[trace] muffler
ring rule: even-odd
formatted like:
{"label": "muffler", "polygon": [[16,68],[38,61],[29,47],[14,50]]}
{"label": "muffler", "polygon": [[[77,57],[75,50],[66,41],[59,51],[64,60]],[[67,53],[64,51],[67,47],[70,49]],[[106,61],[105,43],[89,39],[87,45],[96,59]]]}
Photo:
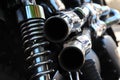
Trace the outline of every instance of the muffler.
{"label": "muffler", "polygon": [[88,52],[89,54],[89,52],[91,48],[91,44],[92,46],[90,38],[86,35],[81,35],[79,36],[78,36],[74,38],[70,41],[64,44],[64,47],[60,54],[59,53],[58,60],[61,67],[62,68],[67,71],[70,72],[79,70],[81,68],[85,61],[85,56]]}
{"label": "muffler", "polygon": [[78,7],[70,11],[61,11],[58,15],[49,17],[45,22],[44,29],[45,34],[47,39],[52,42],[61,42],[65,40],[72,32],[80,32],[81,30],[82,25],[84,24],[87,17],[89,13],[89,10],[86,8],[81,9],[81,8]]}

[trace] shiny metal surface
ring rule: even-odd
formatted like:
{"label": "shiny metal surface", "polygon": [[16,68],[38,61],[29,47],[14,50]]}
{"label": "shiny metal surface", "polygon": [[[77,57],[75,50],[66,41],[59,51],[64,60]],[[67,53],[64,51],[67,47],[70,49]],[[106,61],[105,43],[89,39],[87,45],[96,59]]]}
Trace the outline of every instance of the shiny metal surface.
{"label": "shiny metal surface", "polygon": [[104,35],[102,34],[106,31],[107,27],[107,26],[104,21],[100,20],[100,19],[93,20],[96,21],[91,23],[91,27],[94,29],[96,36],[100,37],[102,35]]}
{"label": "shiny metal surface", "polygon": [[47,45],[50,43],[44,40],[43,30],[44,20],[45,19],[40,18],[34,19],[36,18],[32,18],[32,19],[25,21],[23,23],[22,22],[20,27],[21,29],[21,33],[23,44],[24,50],[26,55],[27,53],[28,55],[26,59],[26,62],[30,62],[32,63],[28,65],[28,72],[31,72],[33,69],[33,72],[30,78],[32,79],[30,80],[34,79],[43,80],[50,80],[50,73],[54,71],[54,69],[50,69],[49,66],[50,63],[51,65],[52,61],[52,60],[47,57],[51,52],[50,50],[45,50],[43,46],[46,45]]}
{"label": "shiny metal surface", "polygon": [[44,11],[42,7],[43,6],[37,5],[27,5],[29,6],[25,6],[25,8],[27,19],[34,18],[41,18],[45,19],[45,16]]}
{"label": "shiny metal surface", "polygon": [[28,6],[23,6],[25,7],[21,9],[21,8],[16,11],[17,17],[18,22],[19,22],[29,19],[36,18],[40,18],[45,19],[45,14],[42,6],[38,5],[26,5]]}
{"label": "shiny metal surface", "polygon": [[110,12],[110,7],[106,6],[102,6],[101,8],[102,12],[101,16],[105,16],[109,14]]}
{"label": "shiny metal surface", "polygon": [[[89,11],[92,15],[91,22],[91,26],[95,32],[97,36],[100,36],[105,32],[109,25],[115,24],[119,22],[120,22],[120,14],[118,10],[110,8],[111,7],[105,6],[100,6],[99,4],[93,3],[88,3],[84,4],[84,8],[85,6],[88,10],[89,8]],[[106,16],[110,14],[111,12],[112,14],[112,16],[109,16],[107,19],[103,20],[100,19],[101,16],[105,16],[106,14]]]}
{"label": "shiny metal surface", "polygon": [[80,80],[80,73],[76,71],[77,72],[69,72],[69,74],[70,80]]}
{"label": "shiny metal surface", "polygon": [[70,41],[65,43],[64,46],[63,50],[61,51],[58,57],[58,60],[61,67],[65,70],[69,72],[76,71],[78,71],[84,63],[85,59],[85,55],[88,53],[89,53],[90,50],[92,45],[91,42],[90,38],[88,37],[91,37],[87,35],[89,32],[89,30],[87,30],[86,33],[86,36],[84,32],[82,35],[77,36]]}
{"label": "shiny metal surface", "polygon": [[[74,25],[76,25],[80,26],[81,24],[80,25],[81,20],[80,19],[74,12],[70,11],[69,12],[65,12],[63,15],[63,13],[60,15],[51,17],[45,22],[44,31],[47,39],[53,42],[61,42],[65,40],[73,30]],[[74,31],[76,28],[76,30],[81,31],[81,28],[80,27],[76,27],[75,29],[74,27]]]}
{"label": "shiny metal surface", "polygon": [[87,16],[88,18],[89,13],[88,9],[84,8],[85,7],[81,8],[78,7],[73,10],[69,11],[62,11],[59,15],[53,16],[52,16],[46,20],[44,27],[44,31],[47,39],[53,42],[61,42],[65,40],[72,32],[80,32],[81,30],[82,25],[85,23]]}
{"label": "shiny metal surface", "polygon": [[111,25],[115,24],[120,22],[120,12],[118,10],[114,9],[111,8],[110,10],[112,11],[110,11],[112,14],[112,16],[111,16],[105,20],[105,22],[108,26]]}
{"label": "shiny metal surface", "polygon": [[[28,78],[31,80],[37,79],[38,80],[51,80],[50,75],[51,72],[54,72],[54,69],[50,69],[48,65],[52,63],[52,60],[47,57],[51,52],[50,50],[45,50],[43,46],[49,44],[49,42],[44,40],[45,36],[44,38],[43,32],[43,28],[45,17],[44,11],[42,6],[33,4],[25,4],[25,5],[22,9],[18,10],[17,15],[19,24],[20,24],[21,35],[24,49],[24,53],[27,54],[26,58],[26,62],[31,63],[27,65],[28,69],[28,74],[31,73],[31,76]],[[32,1],[31,3],[33,3]],[[22,12],[23,11],[25,12]]]}
{"label": "shiny metal surface", "polygon": [[55,0],[55,1],[58,6],[59,10],[65,10],[65,6],[62,2],[61,0]]}

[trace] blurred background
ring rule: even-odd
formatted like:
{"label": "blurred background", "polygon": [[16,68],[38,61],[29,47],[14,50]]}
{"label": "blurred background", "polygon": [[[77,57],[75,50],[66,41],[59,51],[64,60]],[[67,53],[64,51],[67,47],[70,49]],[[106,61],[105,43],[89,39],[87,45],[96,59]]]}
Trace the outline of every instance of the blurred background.
{"label": "blurred background", "polygon": [[[107,4],[107,5],[120,11],[120,0],[106,0]],[[118,43],[119,41],[119,45],[118,50],[120,54],[120,23],[116,25],[113,25],[112,27],[113,29],[117,38]]]}
{"label": "blurred background", "polygon": [[119,10],[120,12],[120,0],[106,0],[107,4],[111,7]]}
{"label": "blurred background", "polygon": [[[107,4],[107,5],[120,11],[120,0],[106,0]],[[117,38],[118,43],[119,41],[119,45],[118,50],[120,54],[120,23],[116,25],[113,25],[112,27],[113,29]]]}

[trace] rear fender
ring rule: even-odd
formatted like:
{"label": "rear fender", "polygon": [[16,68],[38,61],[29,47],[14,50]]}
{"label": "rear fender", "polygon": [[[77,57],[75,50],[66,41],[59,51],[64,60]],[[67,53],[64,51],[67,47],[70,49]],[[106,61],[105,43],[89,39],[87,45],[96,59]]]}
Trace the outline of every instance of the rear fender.
{"label": "rear fender", "polygon": [[120,53],[118,51],[117,46],[115,42],[112,38],[111,36],[107,35],[106,35],[102,38],[103,46],[108,53],[109,56],[113,62],[116,68],[117,68],[119,72],[120,74]]}

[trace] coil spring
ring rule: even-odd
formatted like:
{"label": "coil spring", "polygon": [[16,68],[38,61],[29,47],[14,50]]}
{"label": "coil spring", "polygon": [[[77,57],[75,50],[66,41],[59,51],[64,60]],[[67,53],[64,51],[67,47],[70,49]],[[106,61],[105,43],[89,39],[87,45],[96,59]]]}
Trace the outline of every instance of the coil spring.
{"label": "coil spring", "polygon": [[55,69],[50,69],[48,68],[50,63],[51,65],[53,61],[52,60],[47,58],[47,56],[52,52],[49,50],[45,50],[44,47],[49,44],[49,42],[45,40],[44,36],[43,27],[44,23],[44,19],[38,18],[33,18],[35,19],[30,19],[25,21],[20,24],[21,35],[22,35],[23,46],[25,50],[24,50],[25,52],[25,56],[27,53],[27,56],[26,61],[28,62],[32,62],[32,65],[31,63],[29,67],[28,65],[28,70],[30,71],[34,69],[35,70],[34,73],[30,79],[31,80],[39,78],[39,80],[51,80],[47,78],[49,77],[50,79],[50,73],[55,71],[53,70]]}

